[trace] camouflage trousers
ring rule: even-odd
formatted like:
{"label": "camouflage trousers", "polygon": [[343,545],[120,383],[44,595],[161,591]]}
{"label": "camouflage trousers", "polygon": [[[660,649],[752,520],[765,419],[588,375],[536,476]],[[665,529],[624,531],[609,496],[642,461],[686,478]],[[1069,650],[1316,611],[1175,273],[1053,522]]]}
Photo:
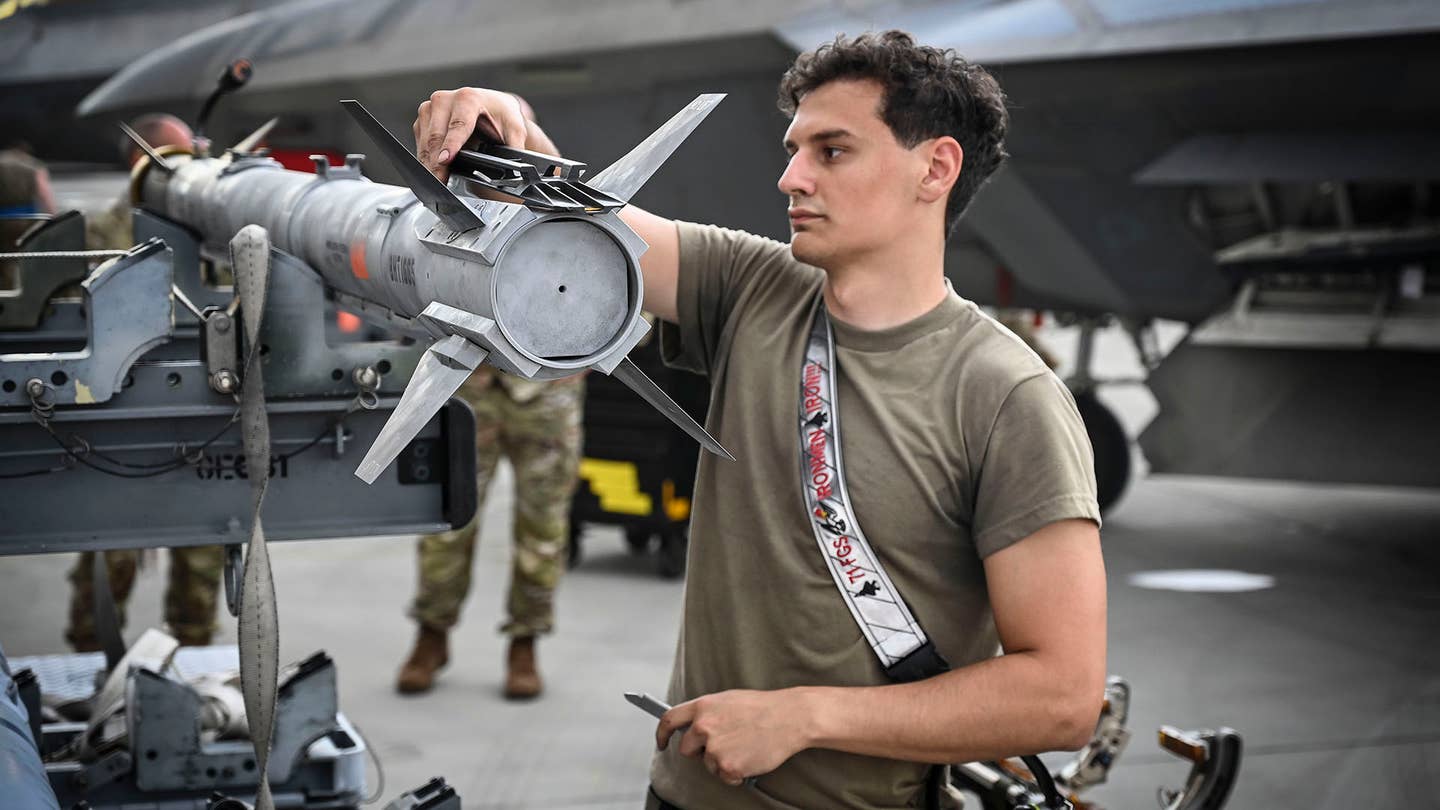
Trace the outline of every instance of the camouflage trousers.
{"label": "camouflage trousers", "polygon": [[[566,565],[571,501],[576,484],[581,445],[581,422],[584,394],[583,378],[575,377],[539,385],[479,372],[457,392],[474,408],[477,425],[477,472],[480,508],[471,523],[458,530],[422,537],[419,542],[419,587],[409,615],[427,627],[446,632],[455,625],[471,584],[474,553],[486,495],[501,455],[510,460],[515,476],[512,561],[507,602],[508,617],[500,631],[515,638],[552,632],[554,624],[554,593]],[[482,581],[493,581],[495,577],[482,576]]]}
{"label": "camouflage trousers", "polygon": [[[208,645],[215,630],[218,593],[224,565],[224,550],[221,545],[170,549],[168,580],[164,598],[164,618],[170,633],[183,645]],[[91,651],[100,649],[95,626],[95,585],[92,574],[94,552],[83,552],[68,577],[73,586],[72,590],[66,639],[76,651]],[[140,559],[139,550],[104,551],[108,579],[121,627],[125,624],[127,603],[133,587]]]}

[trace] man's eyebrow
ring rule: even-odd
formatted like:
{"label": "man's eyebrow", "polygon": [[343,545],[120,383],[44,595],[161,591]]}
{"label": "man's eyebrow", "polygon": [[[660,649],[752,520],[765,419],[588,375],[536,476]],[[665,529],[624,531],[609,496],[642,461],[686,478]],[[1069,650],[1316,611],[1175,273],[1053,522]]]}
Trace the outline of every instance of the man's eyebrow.
{"label": "man's eyebrow", "polygon": [[[851,137],[854,137],[852,133],[844,129],[837,128],[835,129],[825,130],[811,134],[805,139],[811,142],[835,140]],[[787,151],[795,149],[797,144],[792,140],[787,138],[783,141],[782,145]]]}

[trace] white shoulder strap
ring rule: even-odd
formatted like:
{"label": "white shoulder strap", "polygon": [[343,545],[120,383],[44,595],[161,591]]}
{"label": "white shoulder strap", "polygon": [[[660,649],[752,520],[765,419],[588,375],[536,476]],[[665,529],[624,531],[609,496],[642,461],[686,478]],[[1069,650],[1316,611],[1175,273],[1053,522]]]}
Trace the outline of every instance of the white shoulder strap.
{"label": "white shoulder strap", "polygon": [[801,478],[810,522],[818,545],[837,588],[860,629],[888,674],[897,681],[918,680],[948,670],[948,665],[936,651],[876,557],[857,520],[845,481],[841,450],[834,347],[827,313],[822,299],[818,306],[807,345],[801,376],[799,417]]}

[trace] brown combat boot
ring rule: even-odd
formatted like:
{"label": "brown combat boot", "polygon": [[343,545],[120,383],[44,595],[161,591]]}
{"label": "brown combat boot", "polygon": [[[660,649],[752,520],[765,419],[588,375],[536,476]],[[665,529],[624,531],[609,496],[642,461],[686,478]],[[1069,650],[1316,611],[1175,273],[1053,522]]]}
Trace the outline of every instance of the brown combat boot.
{"label": "brown combat boot", "polygon": [[448,663],[448,645],[446,632],[421,625],[414,649],[400,670],[396,685],[397,691],[404,694],[411,694],[427,692],[432,688],[436,673]]}
{"label": "brown combat boot", "polygon": [[505,698],[513,700],[523,700],[538,697],[542,692],[543,684],[537,668],[535,650],[535,637],[512,637],[507,659],[507,675],[504,690]]}

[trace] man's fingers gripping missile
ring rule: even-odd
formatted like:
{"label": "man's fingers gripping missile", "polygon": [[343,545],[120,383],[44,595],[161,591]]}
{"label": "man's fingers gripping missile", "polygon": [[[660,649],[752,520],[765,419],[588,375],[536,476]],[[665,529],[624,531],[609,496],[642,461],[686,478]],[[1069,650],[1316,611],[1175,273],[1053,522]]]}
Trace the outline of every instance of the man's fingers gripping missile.
{"label": "man's fingers gripping missile", "polygon": [[449,174],[449,164],[473,136],[518,148],[525,147],[527,132],[525,107],[518,97],[508,93],[468,87],[452,91],[438,91],[420,106],[413,128],[418,158],[440,179],[445,181]]}
{"label": "man's fingers gripping missile", "polygon": [[357,100],[341,100],[342,105],[401,176],[409,188],[424,205],[432,211],[454,231],[463,231],[479,227],[483,224],[477,215],[439,180],[391,134]]}

